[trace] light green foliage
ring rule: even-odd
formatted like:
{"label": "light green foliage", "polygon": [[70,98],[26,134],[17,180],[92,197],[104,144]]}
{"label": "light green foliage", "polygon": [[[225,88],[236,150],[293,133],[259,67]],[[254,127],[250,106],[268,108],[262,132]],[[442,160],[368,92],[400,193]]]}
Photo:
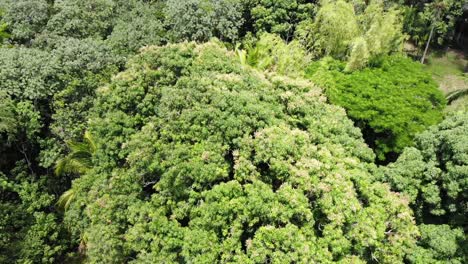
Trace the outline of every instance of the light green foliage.
{"label": "light green foliage", "polygon": [[213,37],[218,38],[223,41],[233,41],[238,40],[240,27],[243,25],[243,7],[240,0],[188,0],[184,1],[174,0],[168,0],[166,3],[165,15],[166,13],[166,22],[171,28],[171,35],[175,41],[191,40],[200,41],[206,41]]}
{"label": "light green foliage", "polygon": [[255,33],[259,34],[270,33],[279,35],[282,38],[287,41],[291,41],[295,30],[299,22],[311,17],[313,10],[313,6],[312,1],[302,0],[244,0],[247,9],[250,13]]}
{"label": "light green foliage", "polygon": [[8,25],[6,22],[5,23],[3,18],[4,14],[4,10],[1,4],[0,5],[0,47],[11,35],[8,31]]}
{"label": "light green foliage", "polygon": [[8,32],[7,34],[8,26],[6,23],[2,23],[0,20],[1,25],[0,23],[0,45],[5,42],[5,40],[9,38],[11,36]]}
{"label": "light green foliage", "polygon": [[387,54],[396,51],[400,51],[403,40],[404,42],[404,37],[402,33],[402,19],[398,10],[396,9],[384,9],[383,5],[378,4],[378,1],[373,1],[372,4],[368,5],[361,16],[359,18],[365,33],[365,37],[368,44],[368,47],[372,55]]}
{"label": "light green foliage", "polygon": [[310,61],[309,57],[301,45],[296,40],[286,44],[279,36],[271,34],[263,34],[253,47],[247,47],[246,54],[244,55],[240,52],[239,57],[245,56],[245,63],[250,65],[263,71],[270,71],[289,76],[302,76],[304,68]]}
{"label": "light green foliage", "polygon": [[23,129],[27,139],[33,142],[36,141],[37,134],[39,133],[42,125],[40,119],[41,117],[39,112],[35,108],[31,101],[25,101],[17,103],[15,111],[16,113],[16,119],[22,130]]}
{"label": "light green foliage", "polygon": [[415,142],[415,147],[406,149],[396,162],[383,169],[385,175],[382,180],[390,182],[394,189],[407,194],[421,222],[426,217],[433,219],[438,216],[445,221],[452,224],[462,225],[466,222],[467,210],[466,205],[468,197],[466,191],[468,187],[467,183],[468,169],[468,114],[464,112],[457,112],[438,125],[433,127],[416,137]]}
{"label": "light green foliage", "polygon": [[358,22],[358,18],[354,10],[353,4],[340,0],[335,2],[331,1],[327,2],[320,6],[319,10],[314,20],[314,24],[310,26],[315,43],[306,43],[307,46],[313,45],[312,48],[319,56],[323,55],[341,59],[345,57],[354,38],[358,37],[361,33]]}
{"label": "light green foliage", "polygon": [[[66,156],[59,160],[58,160],[54,171],[57,176],[74,175],[72,176],[80,175],[84,174],[92,168],[93,164],[93,157],[96,151],[96,146],[93,138],[90,133],[86,131],[83,137],[83,142],[76,142],[70,141],[66,143],[70,151]],[[76,190],[72,189],[69,189],[62,194],[58,199],[57,204],[60,208],[64,209],[68,209],[68,208],[75,198],[76,194]]]}
{"label": "light green foliage", "polygon": [[436,124],[441,121],[445,100],[435,83],[419,64],[401,56],[389,56],[374,62],[374,66],[350,73],[346,73],[344,63],[326,59],[321,62],[313,63],[306,72],[309,78],[326,88],[326,93],[331,103],[344,107],[347,111],[348,116],[354,120],[357,126],[362,129],[365,139],[374,149],[380,160],[384,160],[391,157],[395,153],[400,153],[407,146],[412,145],[412,140],[415,135],[425,130],[428,126]]}
{"label": "light green foliage", "polygon": [[11,33],[11,39],[16,42],[28,44],[33,38],[43,30],[46,25],[49,18],[49,5],[46,0],[16,0],[10,2],[7,7],[3,20],[8,26],[8,28]]}
{"label": "light green foliage", "polygon": [[358,37],[353,41],[349,59],[346,65],[345,70],[347,72],[352,72],[352,71],[361,69],[365,67],[370,57],[370,52],[369,52],[367,43],[365,39],[361,37]]}
{"label": "light green foliage", "polygon": [[55,175],[61,176],[67,174],[83,174],[92,167],[92,157],[95,151],[95,144],[90,133],[86,131],[84,137],[84,142],[68,142],[67,145],[70,150],[69,154],[58,162],[55,168]]}
{"label": "light green foliage", "polygon": [[402,23],[397,9],[390,9],[386,10],[383,5],[377,1],[372,1],[367,5],[359,1],[348,1],[340,0],[338,1],[321,1],[321,5],[314,20],[309,20],[302,22],[297,32],[298,37],[313,55],[317,57],[330,56],[336,59],[344,60],[348,60],[347,70],[350,71],[362,68],[368,63],[369,59],[382,55],[393,53],[401,50],[401,46],[404,39],[402,32]]}
{"label": "light green foliage", "polygon": [[72,182],[77,194],[65,214],[66,222],[76,237],[84,237],[89,262],[123,262],[131,257],[133,263],[164,262],[209,263],[218,262],[257,263],[290,261],[299,263],[364,262],[399,263],[414,244],[418,233],[407,205],[385,185],[373,182],[373,153],[365,145],[358,130],[346,116],[343,109],[327,104],[319,89],[306,80],[263,74],[242,65],[235,56],[214,42],[201,45],[190,43],[146,48],[127,65],[127,70],[117,75],[109,85],[100,89],[89,127],[96,140],[95,164],[89,172]]}

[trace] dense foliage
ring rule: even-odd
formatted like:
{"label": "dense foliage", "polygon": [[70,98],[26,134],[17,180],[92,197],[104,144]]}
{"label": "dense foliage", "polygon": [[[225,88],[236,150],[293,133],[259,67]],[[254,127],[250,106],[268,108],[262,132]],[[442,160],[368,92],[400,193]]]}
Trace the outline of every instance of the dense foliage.
{"label": "dense foliage", "polygon": [[369,261],[375,259],[385,263],[399,262],[411,247],[417,232],[407,205],[385,185],[374,183],[371,171],[373,155],[363,142],[359,131],[340,108],[326,104],[320,90],[307,81],[262,74],[242,66],[234,55],[212,42],[199,46],[190,43],[145,49],[109,85],[100,90],[91,121],[90,131],[98,142],[93,169],[74,182],[73,187],[76,196],[66,213],[66,221],[78,236],[85,237],[89,261],[108,260],[124,260],[134,255],[136,262],[213,262],[217,260],[256,263],[290,261],[294,262]]}
{"label": "dense foliage", "polygon": [[451,257],[459,263],[463,263],[463,257],[467,250],[467,242],[462,229],[466,227],[468,212],[468,133],[468,114],[464,112],[459,112],[452,115],[437,126],[432,127],[415,138],[415,147],[407,148],[395,163],[383,168],[383,180],[391,183],[392,188],[405,194],[408,198],[417,218],[418,222],[430,224],[436,223],[445,225],[424,225],[421,229],[423,237],[421,242],[426,249],[419,253],[425,258],[429,257],[441,260]]}
{"label": "dense foliage", "polygon": [[312,3],[316,1],[306,0],[278,0],[274,1],[268,0],[244,0],[247,4],[247,10],[251,10],[249,14],[252,20],[253,28],[255,32],[260,34],[269,33],[277,34],[287,41],[291,41],[297,26],[300,22],[306,20],[312,16],[314,6]]}
{"label": "dense foliage", "polygon": [[[411,38],[417,45],[421,46],[425,45],[428,41],[432,44],[441,45],[449,43],[455,34],[455,23],[460,19],[463,12],[463,7],[468,4],[468,0],[436,0],[416,1],[413,0],[404,2],[408,2],[403,8],[405,20],[405,31],[410,34]],[[432,30],[432,39],[429,39],[431,35]]]}
{"label": "dense foliage", "polygon": [[401,30],[402,26],[397,9],[385,9],[382,3],[372,1],[368,6],[359,1],[346,1],[342,0],[334,1],[322,1],[319,9],[313,21],[310,19],[301,23],[297,33],[299,38],[315,57],[330,56],[336,59],[346,59],[349,61],[346,68],[349,71],[363,68],[371,58],[381,55],[388,54],[401,50],[401,46],[404,38]]}
{"label": "dense foliage", "polygon": [[[425,58],[437,46],[463,42],[464,0],[61,0],[0,0],[0,263],[452,263],[466,263],[467,167],[467,107],[458,107],[462,112],[442,114],[445,102],[435,83],[419,64],[404,56],[402,47],[414,46],[418,51],[410,54],[415,59]],[[461,85],[448,95],[448,101],[464,96],[467,88]]]}
{"label": "dense foliage", "polygon": [[184,1],[174,0],[167,0],[166,12],[168,23],[172,29],[171,32],[175,40],[191,40],[204,41],[208,40],[212,37],[216,37],[222,40],[236,41],[239,37],[239,32],[240,28],[243,24],[243,9],[240,0],[188,0]]}
{"label": "dense foliage", "polygon": [[414,136],[429,126],[438,123],[442,118],[442,110],[446,101],[429,74],[423,71],[421,66],[407,58],[399,56],[389,56],[374,62],[372,67],[350,73],[345,72],[345,64],[328,58],[314,63],[307,70],[309,77],[324,87],[331,103],[339,105],[345,108],[349,117],[353,119],[356,125],[362,129],[367,143],[374,148],[380,160],[393,157],[395,153],[400,153],[404,147],[411,145]]}
{"label": "dense foliage", "polygon": [[468,149],[468,115],[462,111],[451,116],[440,124],[417,136],[415,140],[415,147],[406,149],[396,162],[385,168],[385,180],[391,182],[394,188],[407,194],[416,208],[416,215],[422,219],[428,217],[433,220],[435,216],[440,216],[445,222],[457,225],[462,225],[466,222],[467,210],[466,205],[468,197],[466,191],[468,167],[467,159]]}
{"label": "dense foliage", "polygon": [[294,77],[299,76],[303,76],[303,68],[310,63],[310,57],[298,41],[294,41],[287,43],[278,36],[276,35],[265,33],[259,37],[258,41],[252,46],[247,46],[245,50],[236,50],[241,63],[250,65],[260,70],[265,71],[275,72],[280,74]]}

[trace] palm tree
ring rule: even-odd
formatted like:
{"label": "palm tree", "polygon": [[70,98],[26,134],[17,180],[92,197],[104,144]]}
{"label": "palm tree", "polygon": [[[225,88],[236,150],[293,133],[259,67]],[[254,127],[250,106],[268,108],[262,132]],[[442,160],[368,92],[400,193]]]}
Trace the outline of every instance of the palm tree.
{"label": "palm tree", "polygon": [[[83,138],[83,142],[72,142],[74,141],[67,142],[67,145],[71,151],[68,155],[58,161],[55,167],[55,174],[59,176],[73,174],[77,175],[81,175],[85,173],[92,168],[92,158],[96,150],[96,146],[94,141],[90,133],[86,131]],[[62,194],[59,199],[57,203],[58,206],[66,210],[74,199],[76,194],[75,190],[72,188]]]}

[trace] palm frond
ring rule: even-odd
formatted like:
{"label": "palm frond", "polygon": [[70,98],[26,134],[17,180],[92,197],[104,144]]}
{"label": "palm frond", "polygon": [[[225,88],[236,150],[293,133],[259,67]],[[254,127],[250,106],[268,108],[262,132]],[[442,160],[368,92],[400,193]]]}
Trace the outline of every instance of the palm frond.
{"label": "palm frond", "polygon": [[66,191],[59,197],[59,198],[56,204],[57,204],[58,207],[64,210],[67,210],[74,199],[76,195],[76,193],[74,189],[70,189]]}
{"label": "palm frond", "polygon": [[239,48],[240,46],[240,44],[237,44],[235,48],[235,52],[242,66],[246,66],[247,64],[247,53],[246,51]]}
{"label": "palm frond", "polygon": [[86,131],[84,135],[84,141],[88,144],[90,152],[93,154],[94,154],[96,150],[96,146],[93,138],[91,133],[88,131]]}
{"label": "palm frond", "polygon": [[67,142],[70,152],[67,156],[58,161],[55,168],[55,175],[74,174],[83,174],[92,167],[92,157],[96,149],[96,146],[89,132],[86,132],[84,136],[84,142],[75,142],[71,141]]}
{"label": "palm frond", "polygon": [[447,93],[446,99],[448,103],[449,104],[458,99],[466,95],[468,95],[468,88],[463,88],[465,89],[460,89],[453,91],[448,94]]}

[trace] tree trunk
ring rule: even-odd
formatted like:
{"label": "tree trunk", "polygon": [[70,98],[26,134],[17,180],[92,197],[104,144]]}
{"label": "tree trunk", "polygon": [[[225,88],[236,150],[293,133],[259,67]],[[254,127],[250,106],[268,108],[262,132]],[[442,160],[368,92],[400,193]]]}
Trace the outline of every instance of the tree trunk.
{"label": "tree trunk", "polygon": [[428,41],[427,41],[425,49],[423,55],[421,59],[421,62],[423,65],[427,54],[427,52],[429,48],[430,43],[432,38],[435,25],[433,25],[431,29]]}

